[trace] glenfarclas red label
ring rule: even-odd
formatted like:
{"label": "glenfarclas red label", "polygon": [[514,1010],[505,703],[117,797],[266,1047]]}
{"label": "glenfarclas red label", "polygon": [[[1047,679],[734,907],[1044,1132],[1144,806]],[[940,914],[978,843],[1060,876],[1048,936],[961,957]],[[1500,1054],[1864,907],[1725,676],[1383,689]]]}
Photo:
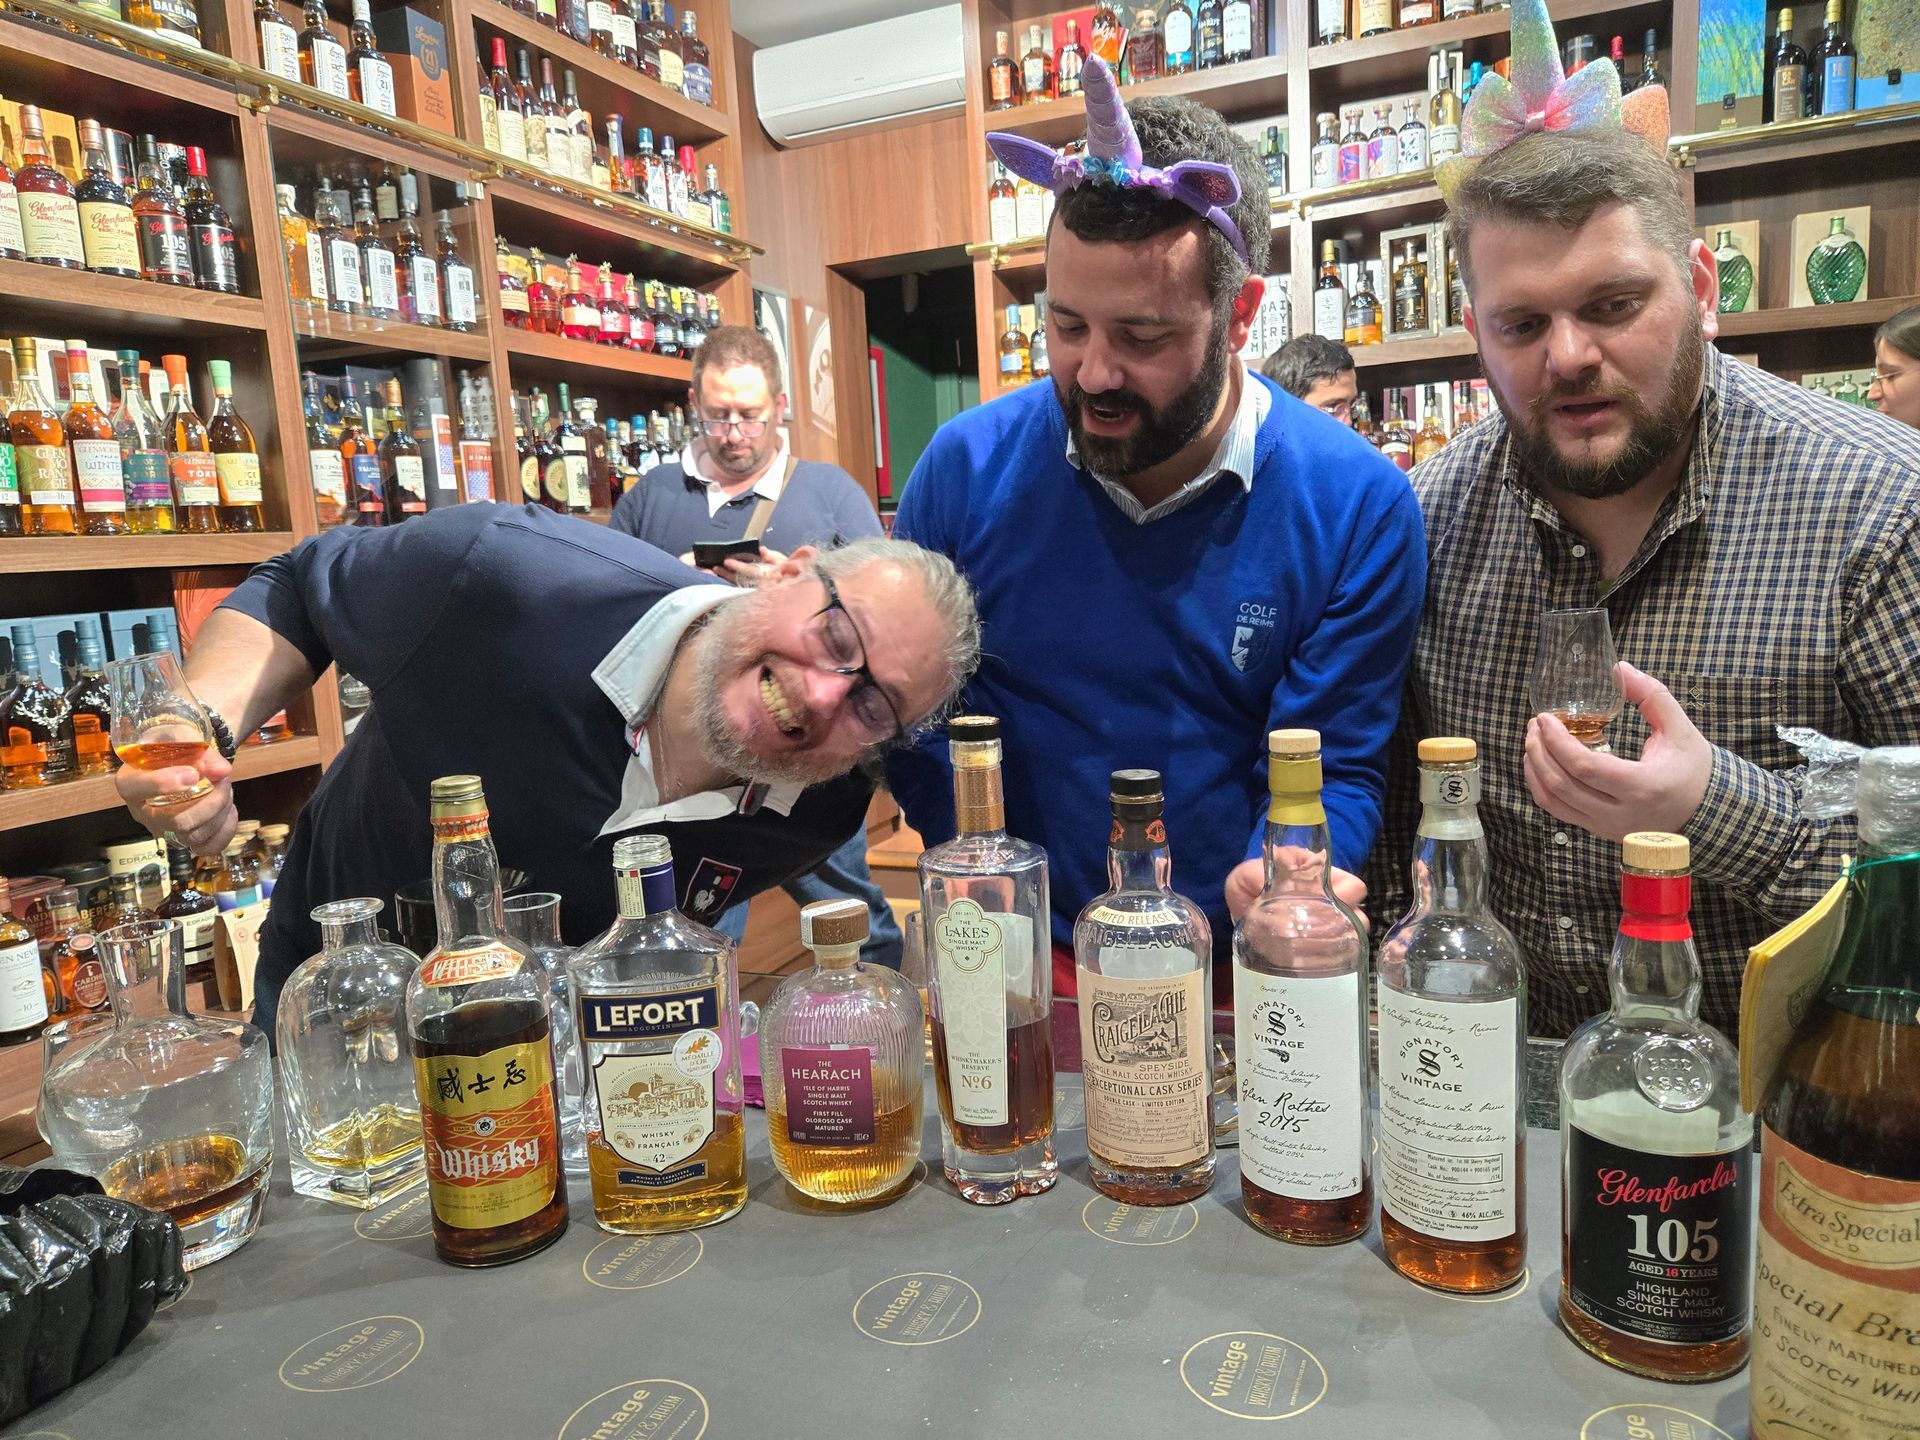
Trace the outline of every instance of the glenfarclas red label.
{"label": "glenfarclas red label", "polygon": [[1569,1299],[1586,1315],[1617,1330],[1646,1340],[1693,1345],[1719,1342],[1739,1335],[1749,1323],[1752,1277],[1752,1153],[1746,1146],[1714,1154],[1675,1156],[1644,1153],[1613,1145],[1572,1126],[1567,1135],[1566,1201]]}
{"label": "glenfarclas red label", "polygon": [[136,228],[140,246],[142,266],[148,278],[188,284],[194,282],[193,244],[184,218],[176,214],[161,212],[136,216]]}

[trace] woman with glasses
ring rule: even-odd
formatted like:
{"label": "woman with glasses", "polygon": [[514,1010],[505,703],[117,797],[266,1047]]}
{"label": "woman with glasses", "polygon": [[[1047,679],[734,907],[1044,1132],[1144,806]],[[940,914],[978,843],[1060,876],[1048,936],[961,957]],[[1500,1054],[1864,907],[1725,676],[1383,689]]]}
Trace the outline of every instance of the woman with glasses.
{"label": "woman with glasses", "polygon": [[1868,401],[1885,414],[1911,427],[1920,428],[1920,305],[1896,314],[1876,331],[1874,376],[1868,391]]}

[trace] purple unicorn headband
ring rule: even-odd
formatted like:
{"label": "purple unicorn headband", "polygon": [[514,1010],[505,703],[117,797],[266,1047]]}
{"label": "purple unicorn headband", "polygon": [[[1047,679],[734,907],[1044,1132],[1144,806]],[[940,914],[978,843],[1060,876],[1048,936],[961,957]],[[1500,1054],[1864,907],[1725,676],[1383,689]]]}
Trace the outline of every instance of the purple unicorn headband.
{"label": "purple unicorn headband", "polygon": [[1221,232],[1244,263],[1249,263],[1246,242],[1226,208],[1240,199],[1240,181],[1230,166],[1202,160],[1181,160],[1165,170],[1144,164],[1138,136],[1120,98],[1111,70],[1102,58],[1088,57],[1081,74],[1087,118],[1087,147],[1085,155],[1069,155],[1017,134],[992,132],[986,138],[996,158],[1015,174],[1058,195],[1089,182],[1148,189],[1185,205]]}

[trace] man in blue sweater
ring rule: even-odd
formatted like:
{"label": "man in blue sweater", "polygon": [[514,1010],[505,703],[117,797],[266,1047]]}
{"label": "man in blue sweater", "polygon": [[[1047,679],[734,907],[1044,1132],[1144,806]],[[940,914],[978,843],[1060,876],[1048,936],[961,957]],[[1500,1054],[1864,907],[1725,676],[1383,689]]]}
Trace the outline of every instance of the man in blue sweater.
{"label": "man in blue sweater", "polygon": [[[796,460],[776,420],[785,407],[778,356],[764,336],[750,326],[723,326],[709,333],[693,356],[690,394],[695,438],[684,454],[650,470],[616,505],[610,525],[692,563],[697,541],[762,540],[757,557],[730,557],[713,573],[745,585],[800,546],[829,547],[884,534],[870,500],[851,475],[834,465]],[[899,969],[903,940],[887,899],[870,875],[864,822],[816,869],[782,886],[798,905],[840,897],[860,899],[869,909],[869,936],[860,953],[865,961]],[[726,910],[715,926],[736,939],[743,937],[748,917],[745,899]]]}
{"label": "man in blue sweater", "polygon": [[[1270,229],[1262,164],[1216,113],[1182,99],[1150,99],[1128,106],[1141,151],[1118,184],[1108,171],[1057,187],[1047,258],[1052,376],[959,417],[939,431],[907,484],[894,533],[951,556],[974,583],[983,624],[983,663],[962,698],[965,708],[1003,718],[1007,828],[1046,847],[1051,859],[1056,991],[1072,990],[1071,929],[1080,907],[1106,887],[1109,771],[1147,766],[1164,773],[1176,885],[1210,916],[1217,959],[1227,955],[1232,919],[1260,891],[1268,729],[1311,726],[1323,732],[1325,793],[1336,867],[1358,870],[1380,825],[1384,762],[1424,588],[1421,515],[1402,474],[1354,432],[1248,371],[1238,357],[1262,293]],[[937,740],[890,756],[889,779],[911,822],[931,844],[954,832],[947,747]],[[1181,161],[1238,179],[1236,199],[1180,194]],[[1365,889],[1345,873],[1335,880],[1350,901]]]}

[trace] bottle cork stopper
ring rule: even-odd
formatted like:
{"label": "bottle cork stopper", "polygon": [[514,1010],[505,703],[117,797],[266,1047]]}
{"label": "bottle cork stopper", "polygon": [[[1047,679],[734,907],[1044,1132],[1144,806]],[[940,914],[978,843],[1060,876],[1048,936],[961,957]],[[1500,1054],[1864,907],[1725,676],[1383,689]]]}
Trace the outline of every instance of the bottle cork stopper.
{"label": "bottle cork stopper", "polygon": [[1419,741],[1417,749],[1418,759],[1423,762],[1434,763],[1462,763],[1475,760],[1477,756],[1477,745],[1473,739],[1461,737],[1431,737]]}
{"label": "bottle cork stopper", "polygon": [[804,945],[812,949],[863,944],[869,935],[869,917],[866,902],[855,899],[836,899],[812,902],[802,908],[800,915],[801,940]]}
{"label": "bottle cork stopper", "polygon": [[1623,838],[1624,865],[1635,870],[1658,872],[1684,872],[1690,868],[1690,846],[1687,838],[1663,832],[1634,832]]}
{"label": "bottle cork stopper", "polygon": [[1275,757],[1315,756],[1321,749],[1321,733],[1312,729],[1275,729],[1268,734],[1269,755]]}

